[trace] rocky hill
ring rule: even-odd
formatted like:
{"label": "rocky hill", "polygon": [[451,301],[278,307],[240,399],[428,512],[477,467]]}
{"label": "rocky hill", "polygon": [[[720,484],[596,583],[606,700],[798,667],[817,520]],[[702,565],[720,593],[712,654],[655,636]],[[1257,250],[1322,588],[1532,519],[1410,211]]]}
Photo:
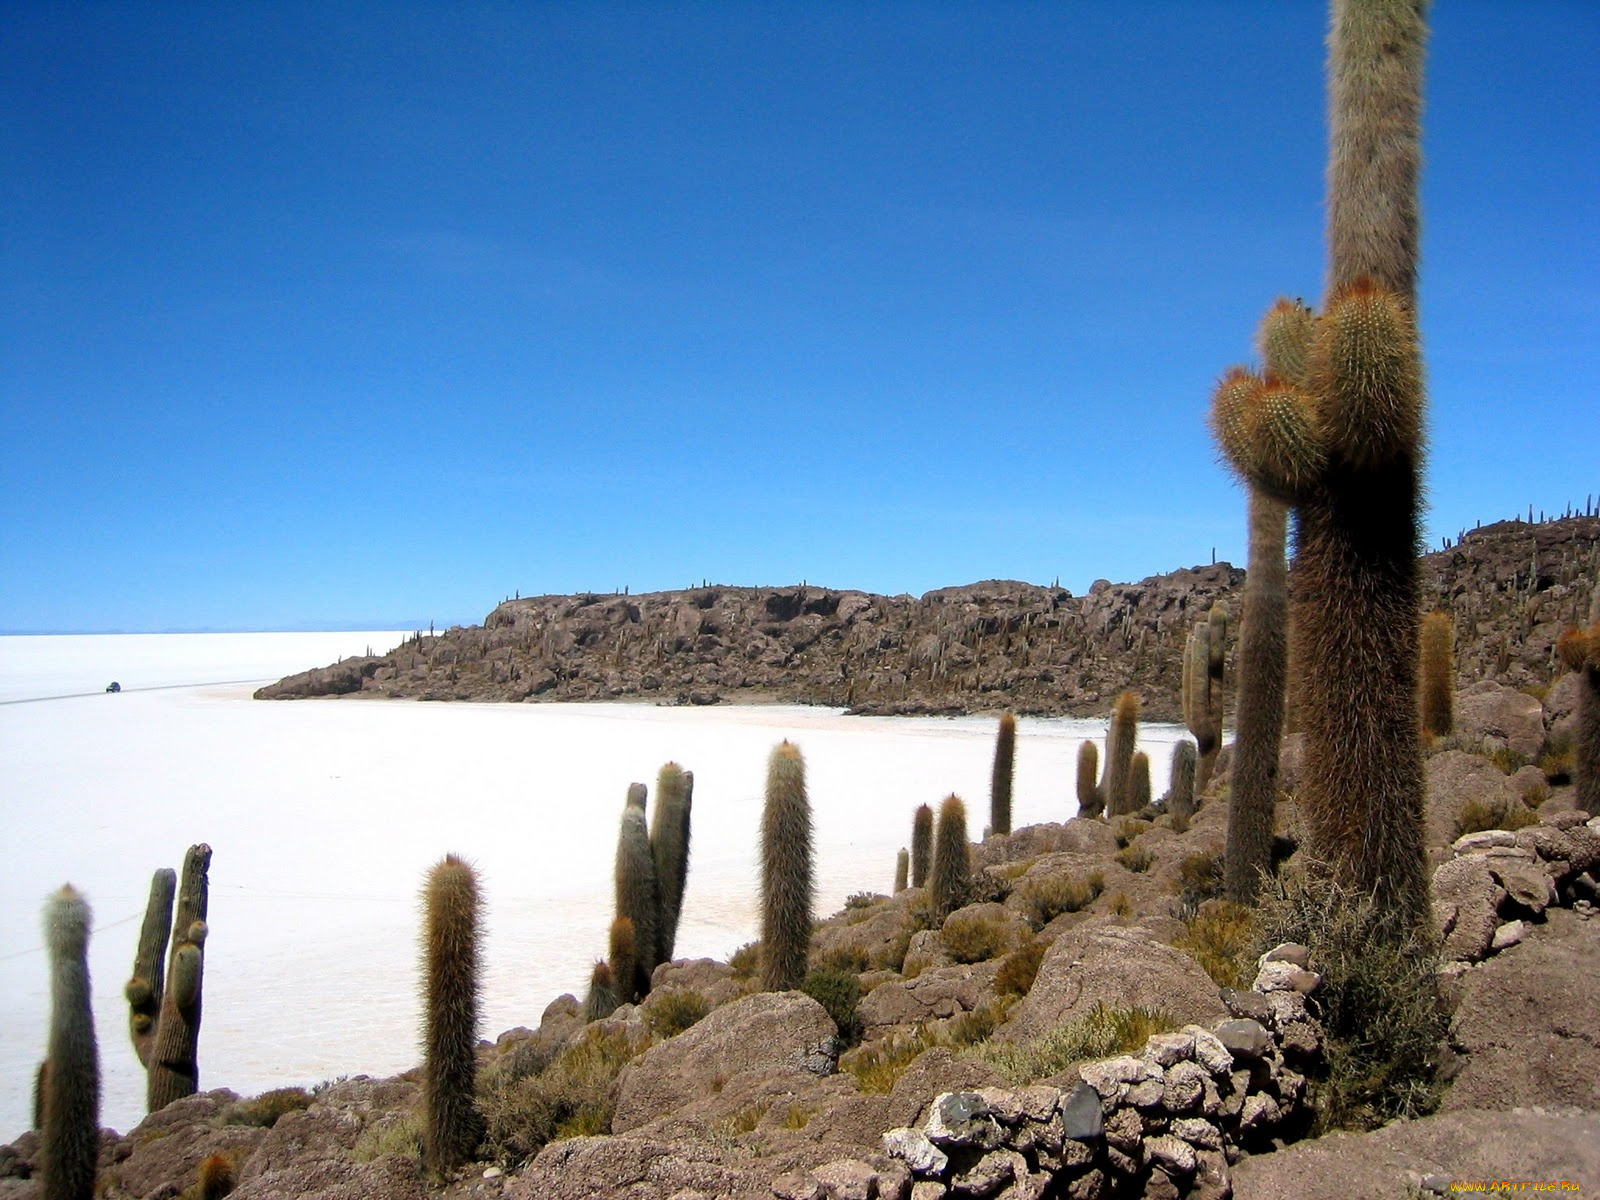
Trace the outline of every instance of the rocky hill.
{"label": "rocky hill", "polygon": [[[1182,647],[1188,629],[1220,598],[1238,611],[1245,572],[1222,563],[1177,570],[1127,585],[1098,580],[1085,595],[1013,581],[991,581],[933,591],[918,598],[807,586],[764,588],[721,586],[658,593],[527,597],[506,600],[481,625],[416,636],[389,654],[351,659],[294,675],[256,693],[263,700],[350,695],[442,700],[509,701],[655,700],[662,703],[781,702],[832,705],[867,714],[956,713],[1011,707],[1025,714],[1101,715],[1117,691],[1138,690],[1150,719],[1178,720]],[[1583,617],[1600,573],[1600,517],[1580,516],[1539,523],[1507,521],[1480,528],[1423,559],[1425,601],[1455,614],[1461,683],[1490,678],[1521,687],[1547,685],[1553,673],[1552,646],[1562,627]]]}

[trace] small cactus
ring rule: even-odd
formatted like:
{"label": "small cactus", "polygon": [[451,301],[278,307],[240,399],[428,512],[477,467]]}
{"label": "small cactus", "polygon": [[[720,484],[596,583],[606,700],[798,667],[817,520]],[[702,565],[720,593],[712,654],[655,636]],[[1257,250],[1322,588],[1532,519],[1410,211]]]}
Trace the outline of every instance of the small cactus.
{"label": "small cactus", "polygon": [[1076,775],[1076,792],[1078,803],[1078,815],[1085,817],[1097,817],[1103,812],[1105,799],[1098,786],[1098,748],[1095,742],[1086,740],[1079,746]]}
{"label": "small cactus", "polygon": [[934,824],[934,812],[928,804],[921,804],[914,812],[911,852],[911,887],[925,887],[932,859]]}
{"label": "small cactus", "polygon": [[659,917],[661,907],[660,893],[645,815],[645,786],[637,783],[630,786],[621,821],[614,869],[615,915],[632,920],[635,932],[634,976],[631,981],[618,978],[619,994],[641,998],[649,993],[652,975],[660,948]]}
{"label": "small cactus", "polygon": [[934,858],[929,886],[934,910],[941,918],[966,905],[970,891],[970,849],[967,836],[967,820],[964,802],[953,794],[944,799],[940,807],[935,839]]}
{"label": "small cactus", "polygon": [[610,926],[608,942],[609,973],[618,1004],[638,1002],[640,996],[637,987],[638,972],[637,965],[637,937],[634,922],[627,916],[617,916]]}
{"label": "small cactus", "polygon": [[39,1159],[43,1200],[90,1200],[94,1196],[100,1137],[100,1081],[87,955],[92,911],[82,896],[66,885],[47,902],[42,916],[51,972],[51,1014],[48,1045],[48,1067],[42,1087],[42,1114]]}
{"label": "small cactus", "polygon": [[1454,622],[1448,613],[1436,611],[1424,616],[1421,627],[1420,664],[1421,684],[1421,720],[1424,733],[1436,738],[1448,737],[1453,729],[1453,710],[1455,675],[1454,644]]}
{"label": "small cactus", "polygon": [[1140,812],[1149,807],[1152,801],[1152,787],[1149,756],[1143,751],[1136,751],[1132,757],[1130,768],[1130,789],[1129,812]]}
{"label": "small cactus", "polygon": [[909,873],[909,851],[905,848],[901,848],[897,853],[893,892],[896,894],[907,889]]}
{"label": "small cactus", "polygon": [[614,982],[613,970],[610,964],[603,960],[595,963],[583,1009],[583,1018],[586,1023],[604,1019],[612,1014],[621,1004]]}
{"label": "small cactus", "polygon": [[1196,792],[1203,795],[1208,788],[1217,757],[1221,749],[1223,728],[1223,679],[1226,650],[1225,640],[1229,613],[1226,605],[1219,601],[1212,606],[1206,620],[1197,622],[1186,643],[1183,667],[1182,694],[1184,722],[1196,739],[1198,756]]}
{"label": "small cactus", "polygon": [[1171,778],[1165,803],[1166,811],[1176,819],[1187,821],[1195,812],[1194,789],[1197,759],[1197,753],[1193,743],[1184,738],[1174,744],[1171,765]]}
{"label": "small cactus", "polygon": [[650,843],[660,895],[657,962],[672,961],[682,907],[689,861],[693,774],[671,761],[662,767],[658,776],[654,809],[650,830]]}
{"label": "small cactus", "polygon": [[209,931],[207,921],[211,848],[204,843],[191,846],[185,855],[168,958],[167,976],[147,1070],[147,1108],[152,1114],[177,1099],[194,1094],[198,1089],[198,1043],[202,1012],[204,948]]}
{"label": "small cactus", "polygon": [[447,1176],[473,1156],[484,1129],[475,1105],[477,1024],[479,1019],[481,906],[476,870],[455,855],[448,855],[430,870],[423,893],[424,922],[422,975],[424,984],[423,1149],[425,1165],[437,1176]]}
{"label": "small cactus", "polygon": [[1136,810],[1131,805],[1131,766],[1136,744],[1140,702],[1136,693],[1129,691],[1120,694],[1114,703],[1112,717],[1108,730],[1106,760],[1100,790],[1104,796],[1106,815],[1110,817],[1126,815]]}
{"label": "small cactus", "polygon": [[992,771],[990,832],[998,835],[1011,833],[1012,825],[1013,777],[1016,736],[1016,717],[1009,711],[1002,714],[999,720]]}
{"label": "small cactus", "polygon": [[233,1159],[226,1154],[218,1152],[209,1155],[201,1161],[198,1171],[199,1200],[221,1200],[232,1193],[237,1183]]}
{"label": "small cactus", "polygon": [[763,985],[768,992],[797,989],[806,977],[814,895],[812,819],[806,790],[804,764],[799,749],[786,740],[773,751],[769,761],[761,835],[762,863],[762,933]]}

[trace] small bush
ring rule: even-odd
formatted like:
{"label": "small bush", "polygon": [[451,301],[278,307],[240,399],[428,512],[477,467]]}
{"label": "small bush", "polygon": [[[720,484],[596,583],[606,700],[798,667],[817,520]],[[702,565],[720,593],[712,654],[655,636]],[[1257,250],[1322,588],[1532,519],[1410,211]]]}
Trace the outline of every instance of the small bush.
{"label": "small bush", "polygon": [[1104,890],[1104,875],[1095,870],[1081,880],[1064,874],[1051,875],[1043,878],[1030,878],[1021,891],[1023,917],[1036,928],[1041,928],[1062,913],[1078,912],[1092,904]]}
{"label": "small bush", "polygon": [[1109,902],[1109,910],[1112,915],[1121,918],[1127,918],[1132,916],[1134,911],[1132,903],[1126,892],[1120,891],[1112,896]]}
{"label": "small bush", "polygon": [[721,1122],[721,1131],[730,1136],[735,1137],[751,1133],[757,1128],[768,1109],[768,1105],[758,1103],[749,1106],[735,1113]]}
{"label": "small bush", "polygon": [[303,1110],[313,1102],[312,1094],[300,1088],[291,1087],[268,1091],[255,1098],[234,1103],[225,1113],[223,1124],[272,1128],[283,1115]]}
{"label": "small bush", "polygon": [[1185,856],[1180,863],[1176,884],[1181,914],[1186,919],[1192,917],[1203,903],[1221,896],[1225,886],[1225,861],[1223,853],[1216,851],[1201,851]]}
{"label": "small bush", "polygon": [[1012,940],[1008,926],[1002,919],[992,915],[956,912],[946,920],[940,937],[945,951],[954,962],[967,964],[985,961],[998,957],[1009,949]]}
{"label": "small bush", "polygon": [[1521,790],[1520,797],[1523,804],[1529,809],[1536,810],[1549,800],[1551,793],[1551,788],[1547,779],[1537,779],[1532,781]]}
{"label": "small bush", "polygon": [[1434,1070],[1448,1024],[1436,990],[1436,954],[1421,938],[1392,930],[1393,916],[1367,897],[1323,878],[1282,875],[1263,899],[1256,916],[1262,950],[1289,940],[1309,947],[1313,966],[1323,977],[1314,998],[1327,1036],[1324,1067],[1314,1097],[1316,1133],[1335,1128],[1369,1129],[1393,1119],[1421,1116],[1436,1108],[1439,1094]]}
{"label": "small bush", "polygon": [[873,893],[863,891],[852,894],[846,898],[844,905],[845,910],[867,909],[872,907],[883,898]]}
{"label": "small bush", "polygon": [[800,990],[818,1002],[835,1022],[841,1038],[850,1046],[860,1041],[862,1029],[858,1008],[861,993],[859,980],[856,973],[827,968],[820,968],[811,971],[803,982]]}
{"label": "small bush", "polygon": [[868,1094],[888,1094],[909,1065],[922,1053],[933,1046],[932,1041],[920,1033],[895,1035],[867,1045],[857,1047],[840,1057],[839,1068],[855,1077],[861,1092]]}
{"label": "small bush", "polygon": [[866,949],[858,945],[847,945],[832,948],[819,956],[816,967],[840,971],[846,971],[858,974],[872,969],[871,957]]}
{"label": "small bush", "polygon": [[1085,1015],[1032,1040],[1017,1044],[990,1044],[979,1052],[981,1058],[1015,1085],[1023,1085],[1063,1073],[1077,1063],[1133,1052],[1143,1047],[1149,1036],[1178,1028],[1178,1023],[1163,1010],[1144,1008],[1111,1008],[1099,1003]]}
{"label": "small bush", "polygon": [[753,978],[759,975],[761,967],[761,945],[759,941],[752,941],[741,946],[733,952],[728,961],[736,978],[743,979]]}
{"label": "small bush", "polygon": [[1489,804],[1474,799],[1463,807],[1457,821],[1457,837],[1488,830],[1500,830],[1513,831],[1538,822],[1537,815],[1521,803],[1511,801]]}
{"label": "small bush", "polygon": [[1114,856],[1115,861],[1128,870],[1135,873],[1141,873],[1147,870],[1154,860],[1154,856],[1145,847],[1130,845],[1118,851]]}
{"label": "small bush", "polygon": [[1025,996],[1031,988],[1050,943],[1043,940],[1030,937],[1004,958],[996,974],[993,987],[1000,996]]}
{"label": "small bush", "polygon": [[812,1110],[791,1104],[782,1122],[782,1128],[793,1131],[804,1130],[814,1114]]}
{"label": "small bush", "polygon": [[1175,947],[1189,954],[1220,987],[1247,988],[1255,977],[1256,933],[1251,909],[1223,900],[1212,900],[1202,903],[1194,917],[1186,921],[1186,931],[1174,941]]}
{"label": "small bush", "polygon": [[689,990],[674,990],[652,999],[645,1009],[645,1017],[652,1034],[663,1039],[674,1036],[686,1030],[705,1017],[711,1010],[711,1005],[704,995],[697,991]]}
{"label": "small bush", "polygon": [[1487,758],[1506,775],[1513,774],[1522,767],[1530,764],[1528,756],[1509,747],[1502,747],[1490,753]]}
{"label": "small bush", "polygon": [[1134,818],[1126,818],[1119,822],[1115,835],[1116,841],[1119,848],[1125,849],[1141,834],[1148,830],[1151,826],[1150,822]]}
{"label": "small bush", "polygon": [[388,1113],[377,1116],[362,1129],[350,1152],[350,1158],[359,1163],[371,1162],[380,1157],[392,1154],[407,1158],[420,1165],[422,1154],[423,1121],[420,1112],[404,1111],[399,1113]]}
{"label": "small bush", "polygon": [[1551,737],[1537,764],[1551,785],[1566,785],[1572,782],[1576,764],[1575,738],[1571,730],[1564,730]]}
{"label": "small bush", "polygon": [[1007,1005],[1003,1002],[990,1002],[975,1009],[961,1012],[950,1018],[938,1039],[941,1044],[957,1048],[974,1046],[987,1041],[1004,1020],[1007,1012]]}

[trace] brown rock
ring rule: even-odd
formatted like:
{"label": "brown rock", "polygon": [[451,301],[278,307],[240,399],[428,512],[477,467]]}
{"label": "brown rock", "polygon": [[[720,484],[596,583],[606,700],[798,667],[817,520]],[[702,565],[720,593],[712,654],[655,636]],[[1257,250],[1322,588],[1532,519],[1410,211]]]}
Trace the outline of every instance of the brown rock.
{"label": "brown rock", "polygon": [[1433,881],[1435,917],[1442,937],[1441,956],[1447,960],[1474,962],[1482,958],[1490,946],[1494,931],[1499,923],[1498,908],[1505,895],[1482,857],[1470,856],[1451,860],[1438,868]]}
{"label": "brown rock", "polygon": [[925,971],[913,979],[881,984],[861,1001],[858,1008],[867,1040],[871,1041],[898,1027],[916,1026],[950,1018],[974,1009],[992,995],[992,984],[1000,963],[992,960],[976,964],[947,966]]}
{"label": "brown rock", "polygon": [[635,1137],[579,1137],[550,1143],[520,1177],[511,1183],[503,1194],[506,1200],[645,1200],[656,1200],[689,1188],[723,1200],[771,1200],[773,1172],[739,1151],[722,1151],[698,1141],[678,1140],[667,1142]]}

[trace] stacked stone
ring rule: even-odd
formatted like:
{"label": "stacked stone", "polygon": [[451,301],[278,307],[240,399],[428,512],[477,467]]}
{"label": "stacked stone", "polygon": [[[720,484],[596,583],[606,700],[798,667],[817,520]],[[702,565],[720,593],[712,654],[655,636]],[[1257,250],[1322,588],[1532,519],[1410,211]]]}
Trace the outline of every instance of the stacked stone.
{"label": "stacked stone", "polygon": [[1462,836],[1452,846],[1452,858],[1438,867],[1433,879],[1434,913],[1440,935],[1444,975],[1459,975],[1491,954],[1517,944],[1527,933],[1529,921],[1541,919],[1547,908],[1559,904],[1570,905],[1580,917],[1587,918],[1600,894],[1593,872],[1600,866],[1600,817],[1591,819],[1587,813],[1567,811],[1546,816],[1539,824],[1513,831],[1491,830]]}

